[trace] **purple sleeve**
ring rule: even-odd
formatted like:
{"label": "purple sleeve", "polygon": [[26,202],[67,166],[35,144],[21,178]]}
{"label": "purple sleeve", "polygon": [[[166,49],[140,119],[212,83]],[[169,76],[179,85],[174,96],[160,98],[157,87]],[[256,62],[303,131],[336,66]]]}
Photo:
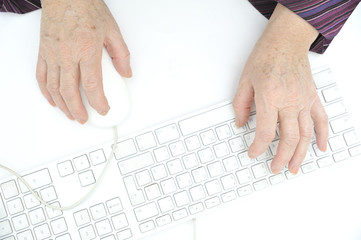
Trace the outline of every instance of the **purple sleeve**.
{"label": "purple sleeve", "polygon": [[41,4],[40,0],[0,0],[0,12],[11,12],[21,14],[25,13],[41,8]]}
{"label": "purple sleeve", "polygon": [[278,2],[297,14],[317,29],[320,34],[311,46],[310,50],[319,53],[323,53],[327,48],[333,39],[338,33],[346,21],[361,0],[284,0],[248,0],[252,5],[267,18],[270,18]]}

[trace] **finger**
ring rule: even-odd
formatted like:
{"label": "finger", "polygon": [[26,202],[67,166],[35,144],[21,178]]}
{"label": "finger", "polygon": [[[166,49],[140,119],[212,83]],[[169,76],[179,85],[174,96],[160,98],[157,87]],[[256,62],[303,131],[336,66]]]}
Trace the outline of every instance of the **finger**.
{"label": "finger", "polygon": [[78,65],[74,66],[75,65],[68,67],[64,68],[64,67],[61,68],[60,81],[60,92],[70,112],[75,118],[79,123],[84,124],[87,120],[88,116],[85,108],[82,102],[81,97],[79,90],[79,70]]}
{"label": "finger", "polygon": [[267,106],[261,97],[256,97],[255,102],[257,110],[256,125],[256,129],[255,138],[249,150],[248,154],[250,158],[255,158],[266,151],[269,145],[272,141],[274,139],[277,125],[278,110],[273,107]]}
{"label": "finger", "polygon": [[109,54],[113,61],[114,66],[120,75],[124,77],[131,77],[132,75],[132,71],[130,65],[130,53],[126,44],[122,36],[119,32],[116,32],[111,34],[106,38],[105,42],[105,46]]}
{"label": "finger", "polygon": [[56,65],[48,65],[47,72],[47,89],[55,103],[59,108],[60,110],[64,112],[69,119],[74,120],[74,118],[71,114],[64,101],[61,95],[59,90],[60,86],[60,71],[58,66]]}
{"label": "finger", "polygon": [[250,81],[249,81],[244,78],[242,78],[238,87],[237,91],[233,100],[233,106],[236,118],[236,124],[239,128],[240,127],[245,125],[248,119],[250,112],[254,96],[254,91]]}
{"label": "finger", "polygon": [[108,102],[104,94],[102,78],[101,59],[102,51],[101,47],[96,53],[92,56],[84,58],[80,62],[80,73],[81,83],[89,103],[99,114],[104,115],[109,111],[109,107]]}
{"label": "finger", "polygon": [[299,134],[298,113],[284,110],[279,112],[280,126],[279,124],[280,130],[280,139],[276,155],[271,164],[271,169],[274,174],[276,174],[282,170],[290,160],[294,153],[299,141]]}
{"label": "finger", "polygon": [[311,116],[313,120],[315,127],[316,133],[316,137],[317,145],[320,150],[325,152],[327,149],[327,143],[329,131],[328,122],[328,117],[323,106],[322,105],[319,98],[317,98],[312,106],[311,111]]}
{"label": "finger", "polygon": [[305,157],[311,140],[313,135],[313,128],[311,116],[309,111],[303,110],[305,111],[301,111],[299,117],[300,139],[294,154],[289,163],[288,166],[289,171],[294,174],[298,174],[297,173]]}
{"label": "finger", "polygon": [[41,91],[44,96],[52,106],[56,106],[56,105],[47,89],[47,65],[44,59],[39,54],[38,59],[36,71],[36,77],[39,87]]}

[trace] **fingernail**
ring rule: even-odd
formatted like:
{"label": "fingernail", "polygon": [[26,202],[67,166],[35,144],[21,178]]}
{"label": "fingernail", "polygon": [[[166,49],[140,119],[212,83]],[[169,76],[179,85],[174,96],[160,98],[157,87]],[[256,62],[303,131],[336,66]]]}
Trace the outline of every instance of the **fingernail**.
{"label": "fingernail", "polygon": [[108,105],[108,109],[103,111],[100,111],[98,112],[99,114],[104,116],[109,112],[110,108]]}
{"label": "fingernail", "polygon": [[84,125],[86,121],[82,119],[76,119],[79,123],[83,125],[83,123]]}
{"label": "fingernail", "polygon": [[53,106],[54,108],[56,106],[55,102],[51,100],[48,100],[49,104]]}
{"label": "fingernail", "polygon": [[284,167],[278,166],[271,166],[271,169],[274,174],[276,174],[280,172],[283,168]]}

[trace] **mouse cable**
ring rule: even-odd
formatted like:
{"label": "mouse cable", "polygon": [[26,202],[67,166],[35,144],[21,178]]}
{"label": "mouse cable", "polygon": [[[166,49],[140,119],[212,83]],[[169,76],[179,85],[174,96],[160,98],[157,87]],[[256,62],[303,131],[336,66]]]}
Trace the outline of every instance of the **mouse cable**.
{"label": "mouse cable", "polygon": [[28,189],[35,198],[40,202],[46,206],[52,209],[57,210],[69,210],[79,205],[80,204],[92,194],[102,178],[115,152],[117,143],[118,135],[118,131],[116,126],[113,127],[114,131],[114,144],[113,144],[111,153],[107,160],[107,161],[101,173],[92,188],[81,198],[76,202],[68,206],[64,207],[55,206],[50,204],[46,202],[41,198],[38,195],[32,188],[24,178],[19,174],[13,170],[5,166],[0,164],[0,168],[1,168],[9,172],[17,177]]}

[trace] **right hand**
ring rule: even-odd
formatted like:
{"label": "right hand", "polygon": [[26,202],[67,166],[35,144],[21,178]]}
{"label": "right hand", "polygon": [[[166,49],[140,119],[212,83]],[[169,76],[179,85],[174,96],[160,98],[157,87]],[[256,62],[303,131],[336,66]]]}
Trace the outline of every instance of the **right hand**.
{"label": "right hand", "polygon": [[36,75],[39,86],[42,93],[51,105],[59,107],[67,116],[69,119],[76,120],[83,125],[88,120],[88,115],[82,101],[79,89],[80,85],[82,86],[90,104],[99,114],[106,115],[109,109],[108,103],[103,91],[101,61],[102,57],[102,48],[105,46],[109,54],[118,73],[124,77],[131,77],[132,73],[130,66],[130,54],[121,34],[118,26],[112,15],[103,0],[73,0],[69,1],[65,0],[58,1],[48,0],[42,0],[42,6],[41,31],[39,52]]}

